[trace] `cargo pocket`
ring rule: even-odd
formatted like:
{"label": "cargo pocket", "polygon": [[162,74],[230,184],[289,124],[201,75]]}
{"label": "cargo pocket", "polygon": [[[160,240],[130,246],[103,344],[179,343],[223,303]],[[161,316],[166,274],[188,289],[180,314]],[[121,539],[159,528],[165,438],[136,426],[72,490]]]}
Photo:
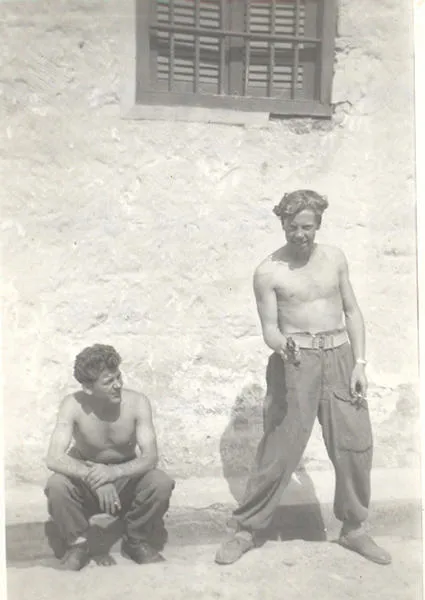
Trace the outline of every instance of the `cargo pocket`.
{"label": "cargo pocket", "polygon": [[357,452],[363,452],[371,448],[373,444],[373,438],[367,400],[356,401],[350,394],[348,390],[340,390],[334,391],[334,406],[332,411],[334,418],[334,438],[339,449]]}

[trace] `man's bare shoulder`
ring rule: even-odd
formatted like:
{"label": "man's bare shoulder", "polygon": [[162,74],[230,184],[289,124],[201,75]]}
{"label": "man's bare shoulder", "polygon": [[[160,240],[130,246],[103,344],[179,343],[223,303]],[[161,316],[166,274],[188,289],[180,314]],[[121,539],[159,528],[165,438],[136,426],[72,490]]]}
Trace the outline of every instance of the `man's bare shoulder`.
{"label": "man's bare shoulder", "polygon": [[137,413],[141,411],[143,412],[151,409],[151,404],[149,399],[146,395],[141,392],[134,390],[126,388],[122,390],[122,400],[132,409]]}
{"label": "man's bare shoulder", "polygon": [[283,263],[284,264],[283,256],[284,248],[281,248],[265,258],[257,267],[254,272],[254,282],[265,282],[269,281],[272,282],[278,269],[280,269]]}
{"label": "man's bare shoulder", "polygon": [[59,407],[59,416],[62,421],[67,420],[73,420],[77,415],[80,409],[81,403],[78,392],[74,393],[71,393],[65,396],[62,400]]}
{"label": "man's bare shoulder", "polygon": [[265,260],[262,264],[257,267],[254,273],[253,281],[253,285],[255,293],[261,295],[268,290],[272,290],[275,285],[275,269],[272,265],[267,264]]}
{"label": "man's bare shoulder", "polygon": [[344,253],[339,247],[331,245],[322,244],[318,244],[317,247],[321,255],[332,261],[336,264],[341,264],[346,262],[346,258]]}

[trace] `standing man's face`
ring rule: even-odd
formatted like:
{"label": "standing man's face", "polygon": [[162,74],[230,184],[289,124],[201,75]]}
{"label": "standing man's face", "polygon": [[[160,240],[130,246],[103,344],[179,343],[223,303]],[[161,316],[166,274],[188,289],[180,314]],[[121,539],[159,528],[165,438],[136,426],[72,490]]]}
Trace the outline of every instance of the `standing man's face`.
{"label": "standing man's face", "polygon": [[313,211],[309,209],[305,209],[291,217],[287,217],[283,223],[283,227],[289,247],[298,254],[308,254],[313,248],[316,233],[319,228],[317,217]]}
{"label": "standing man's face", "polygon": [[121,401],[121,391],[123,385],[121,371],[118,369],[114,371],[104,370],[100,375],[96,381],[92,384],[91,389],[92,395],[99,400],[103,400],[112,404],[119,404]]}

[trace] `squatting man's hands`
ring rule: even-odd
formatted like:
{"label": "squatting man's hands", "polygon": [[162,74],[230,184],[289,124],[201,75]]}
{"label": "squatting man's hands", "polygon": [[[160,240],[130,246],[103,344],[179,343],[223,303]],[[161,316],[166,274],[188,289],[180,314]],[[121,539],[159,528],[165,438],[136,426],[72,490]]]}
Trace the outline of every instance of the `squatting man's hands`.
{"label": "squatting man's hands", "polygon": [[102,464],[98,464],[89,462],[88,465],[91,468],[85,477],[85,481],[89,486],[91,488],[96,491],[99,487],[105,484],[110,483],[116,480],[117,476],[112,467],[107,465]]}
{"label": "squatting man's hands", "polygon": [[99,504],[102,512],[112,515],[121,510],[121,505],[118,493],[113,483],[106,483],[96,489],[96,494],[99,500]]}

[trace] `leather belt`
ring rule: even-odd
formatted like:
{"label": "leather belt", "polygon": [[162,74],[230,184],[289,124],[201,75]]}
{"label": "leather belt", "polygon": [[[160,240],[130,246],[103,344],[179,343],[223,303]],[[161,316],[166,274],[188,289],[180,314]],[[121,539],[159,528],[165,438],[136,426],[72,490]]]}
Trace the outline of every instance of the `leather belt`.
{"label": "leather belt", "polygon": [[314,334],[301,332],[285,334],[287,338],[291,337],[298,346],[299,348],[306,349],[316,349],[325,350],[339,347],[349,341],[347,332],[344,328],[343,330],[337,330],[333,332],[321,332]]}

